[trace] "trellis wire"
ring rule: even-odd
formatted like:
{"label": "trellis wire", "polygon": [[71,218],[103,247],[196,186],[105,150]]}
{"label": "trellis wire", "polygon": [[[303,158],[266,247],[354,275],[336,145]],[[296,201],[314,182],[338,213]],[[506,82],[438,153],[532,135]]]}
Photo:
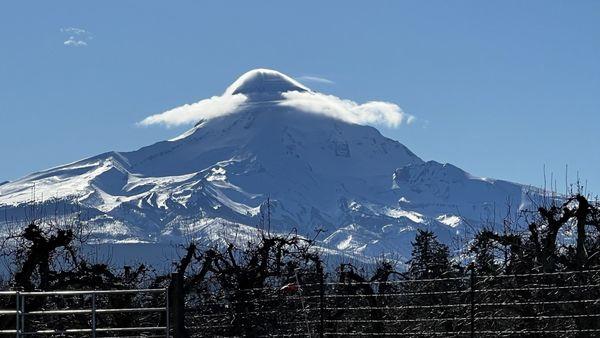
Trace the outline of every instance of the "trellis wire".
{"label": "trellis wire", "polygon": [[[600,284],[590,282],[597,282],[600,270],[580,271],[477,276],[477,281],[469,280],[470,276],[413,280],[402,280],[367,282],[346,281],[342,282],[310,283],[299,285],[302,290],[325,288],[329,292],[323,295],[312,294],[286,295],[277,287],[256,288],[228,293],[208,294],[216,298],[206,302],[201,302],[200,307],[188,309],[195,319],[207,321],[203,325],[189,327],[200,327],[214,334],[220,329],[235,329],[237,321],[244,320],[245,325],[250,325],[257,320],[269,321],[273,318],[289,317],[295,319],[298,314],[311,314],[311,320],[276,320],[272,323],[261,323],[265,329],[271,326],[278,327],[277,332],[256,336],[303,337],[310,336],[297,330],[309,323],[315,329],[320,325],[327,324],[327,330],[318,333],[323,336],[459,336],[476,334],[486,336],[494,335],[545,334],[553,335],[600,332],[600,328],[576,328],[577,320],[594,319],[600,317],[599,309],[589,307],[600,304],[600,299],[572,299],[576,290],[582,296],[598,294]],[[364,330],[375,324],[390,325],[403,323],[425,324],[417,330],[405,331],[375,332]],[[385,285],[416,285],[414,292],[388,290],[380,295],[374,287]],[[444,297],[448,303],[430,304],[417,304],[411,303],[415,297]],[[316,320],[322,311],[342,313],[349,318]],[[501,322],[515,322],[526,326],[528,320],[538,321],[535,327],[513,328],[503,328]],[[546,313],[551,309],[564,312],[564,306],[574,306],[578,309],[586,309],[590,313]],[[422,291],[439,282],[452,282],[447,290]],[[443,316],[441,312],[422,313],[417,311],[458,311],[465,311],[464,316]],[[387,303],[381,306],[348,304],[362,299]],[[362,289],[345,289],[340,287],[349,287],[368,284],[374,293],[360,293]],[[445,331],[430,325],[455,322],[453,331]],[[468,331],[468,322],[493,323],[493,327],[474,327]],[[510,315],[513,308],[527,309],[534,315]],[[301,309],[286,307],[286,303],[307,302]],[[382,319],[370,319],[370,311],[381,311]],[[575,275],[587,275],[589,284],[582,284]],[[489,301],[488,296],[496,299],[500,297],[511,298],[501,301]],[[494,307],[497,313],[488,313],[482,310]],[[245,312],[237,313],[236,306],[244,306]],[[385,318],[412,315],[419,318]],[[396,326],[383,326],[384,330],[396,330]],[[469,305],[477,313],[469,317]],[[223,313],[201,313],[207,309]],[[542,282],[525,278],[545,278]],[[558,320],[564,327],[553,327]],[[340,301],[343,305],[328,304]],[[509,282],[511,286],[505,286],[503,281]],[[559,296],[564,299],[552,299]],[[528,297],[524,302],[521,297]],[[414,310],[411,314],[406,310]],[[557,291],[552,293],[542,291]]]}

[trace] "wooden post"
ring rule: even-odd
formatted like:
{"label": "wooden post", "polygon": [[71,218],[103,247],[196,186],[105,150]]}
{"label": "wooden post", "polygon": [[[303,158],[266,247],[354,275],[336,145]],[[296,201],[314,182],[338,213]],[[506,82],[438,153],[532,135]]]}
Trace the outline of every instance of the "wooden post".
{"label": "wooden post", "polygon": [[322,338],[324,337],[325,327],[324,322],[324,318],[325,312],[324,314],[325,298],[325,288],[324,273],[321,272],[320,281],[320,288],[319,292],[320,292],[319,296],[320,302],[320,314],[319,337]]}
{"label": "wooden post", "polygon": [[475,273],[474,269],[471,269],[470,276],[470,337],[473,338],[475,337],[475,290],[474,292],[475,284]]}
{"label": "wooden post", "polygon": [[15,299],[16,305],[16,337],[19,338],[21,337],[20,318],[20,292],[18,291],[17,290],[15,294],[16,296],[16,301]]}
{"label": "wooden post", "polygon": [[93,292],[92,295],[92,338],[96,338],[96,296],[96,292]]}
{"label": "wooden post", "polygon": [[189,338],[189,335],[185,327],[185,302],[184,279],[184,275],[177,273],[172,273],[170,287],[171,294],[169,298],[171,302],[171,307],[173,331],[173,336],[179,338]]}
{"label": "wooden post", "polygon": [[170,338],[170,318],[171,314],[170,309],[170,296],[169,298],[170,289],[168,286],[165,291],[165,311],[166,317],[165,321],[166,333],[166,338]]}

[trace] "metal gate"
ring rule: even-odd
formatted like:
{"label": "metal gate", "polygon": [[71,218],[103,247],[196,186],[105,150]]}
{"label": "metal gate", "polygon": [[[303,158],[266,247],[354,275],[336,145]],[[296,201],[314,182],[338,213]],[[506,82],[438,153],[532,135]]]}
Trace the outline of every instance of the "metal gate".
{"label": "metal gate", "polygon": [[[0,320],[4,321],[10,316],[14,316],[15,328],[0,330],[0,336],[12,335],[19,337],[84,334],[95,338],[98,334],[109,335],[126,335],[146,333],[145,337],[169,337],[170,328],[169,317],[169,294],[168,289],[159,289],[108,290],[82,291],[59,291],[37,292],[0,291],[0,297],[14,297],[15,308],[9,309],[0,309]],[[114,327],[107,327],[99,326],[98,315],[108,314],[117,315],[132,315],[138,313],[155,313],[164,315],[163,319],[157,321],[157,325]],[[28,317],[48,317],[57,316],[73,315],[90,316],[88,328],[65,327],[60,329],[46,329],[32,328],[28,323]],[[160,306],[152,306],[109,308],[102,307],[99,301],[99,297],[126,295],[157,295],[163,295]],[[32,299],[41,297],[83,297],[88,306],[76,308],[72,307],[65,308],[43,309],[28,310],[28,305]]]}

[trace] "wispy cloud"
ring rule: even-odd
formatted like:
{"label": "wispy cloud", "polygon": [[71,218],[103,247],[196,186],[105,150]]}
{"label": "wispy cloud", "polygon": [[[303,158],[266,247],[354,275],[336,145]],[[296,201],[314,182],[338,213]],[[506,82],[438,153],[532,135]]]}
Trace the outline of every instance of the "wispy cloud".
{"label": "wispy cloud", "polygon": [[303,76],[296,77],[297,80],[303,82],[308,82],[326,84],[335,84],[335,82],[329,79],[323,77],[317,76],[305,75],[301,75]]}
{"label": "wispy cloud", "polygon": [[64,28],[61,28],[61,32],[67,36],[67,39],[62,43],[66,46],[71,47],[84,47],[88,45],[89,41],[93,39],[93,37],[91,33],[85,29],[73,27],[68,27]]}
{"label": "wispy cloud", "polygon": [[88,43],[86,41],[82,40],[78,40],[73,37],[70,37],[62,43],[67,46],[79,47],[83,47],[88,45]]}
{"label": "wispy cloud", "polygon": [[69,34],[80,35],[89,34],[89,32],[88,32],[84,29],[73,27],[69,27],[65,28],[61,28],[61,32]]}
{"label": "wispy cloud", "polygon": [[282,101],[280,105],[292,107],[310,113],[320,114],[332,117],[346,122],[365,125],[386,126],[394,129],[404,123],[411,124],[415,121],[415,117],[402,111],[400,107],[394,103],[378,101],[372,101],[361,104],[350,100],[340,98],[332,95],[310,92],[288,92],[283,94],[286,100]]}
{"label": "wispy cloud", "polygon": [[165,125],[169,127],[196,123],[202,119],[209,119],[227,115],[233,113],[246,100],[246,96],[240,94],[232,95],[214,96],[192,104],[188,104],[157,114],[151,115],[137,124],[144,126],[159,124]]}

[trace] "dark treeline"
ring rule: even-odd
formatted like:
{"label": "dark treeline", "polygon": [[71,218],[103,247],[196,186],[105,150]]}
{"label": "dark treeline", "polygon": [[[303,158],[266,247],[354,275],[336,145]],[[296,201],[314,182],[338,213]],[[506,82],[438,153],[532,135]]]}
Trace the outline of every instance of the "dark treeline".
{"label": "dark treeline", "polygon": [[[340,263],[333,268],[326,263],[314,240],[291,234],[284,236],[261,232],[261,236],[242,247],[234,246],[200,248],[194,242],[187,245],[180,260],[169,274],[158,274],[144,265],[117,269],[108,263],[90,262],[81,252],[82,239],[76,228],[52,227],[40,222],[33,222],[5,242],[5,254],[13,260],[12,273],[4,285],[5,289],[22,290],[117,289],[170,287],[173,312],[177,314],[173,320],[179,336],[256,336],[268,334],[317,334],[327,332],[340,334],[369,333],[386,334],[420,332],[446,332],[448,336],[469,331],[524,331],[514,336],[594,336],[600,328],[600,307],[590,300],[599,300],[600,274],[586,271],[600,269],[600,205],[579,194],[526,212],[522,226],[506,227],[501,233],[487,228],[478,232],[464,250],[454,253],[431,232],[419,229],[412,244],[412,255],[402,270],[396,261],[382,259],[372,265]],[[40,327],[89,326],[88,318],[71,315],[58,317],[51,323],[31,323]],[[129,321],[165,321],[161,318],[107,315],[101,318],[99,326],[124,326]],[[165,300],[122,296],[103,300],[102,306],[115,308],[138,303],[158,303]],[[84,299],[61,300],[46,298],[28,305],[29,309],[69,308]],[[1,321],[3,328],[15,327],[9,318]],[[0,307],[11,308],[13,300],[8,299]],[[574,274],[557,274],[557,272],[582,271]]]}

